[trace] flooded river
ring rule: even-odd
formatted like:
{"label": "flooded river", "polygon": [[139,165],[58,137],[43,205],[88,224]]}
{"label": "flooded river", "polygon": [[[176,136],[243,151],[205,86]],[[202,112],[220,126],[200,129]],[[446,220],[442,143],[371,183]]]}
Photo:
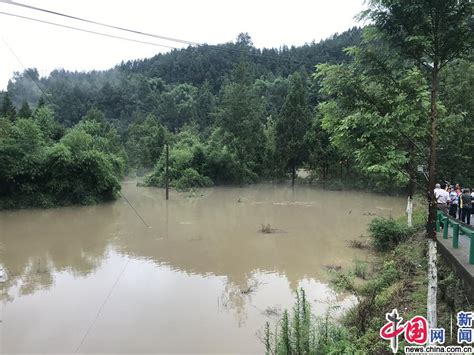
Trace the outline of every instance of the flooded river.
{"label": "flooded river", "polygon": [[[348,295],[337,295],[328,288],[327,264],[350,268],[354,259],[371,260],[367,251],[349,248],[347,240],[360,238],[374,214],[381,216],[400,215],[404,209],[404,199],[360,192],[332,192],[304,186],[291,187],[271,185],[256,185],[245,187],[219,187],[200,190],[192,194],[171,192],[171,200],[166,203],[162,189],[136,187],[134,181],[123,184],[123,193],[143,219],[143,222],[124,199],[98,206],[0,212],[0,267],[6,271],[6,281],[0,282],[0,352],[10,353],[23,352],[62,353],[221,352],[262,353],[264,349],[257,335],[267,320],[274,323],[283,309],[293,306],[293,290],[304,286],[316,315],[322,315],[330,304],[349,305],[353,300]],[[261,233],[262,225],[269,227],[272,233]]]}

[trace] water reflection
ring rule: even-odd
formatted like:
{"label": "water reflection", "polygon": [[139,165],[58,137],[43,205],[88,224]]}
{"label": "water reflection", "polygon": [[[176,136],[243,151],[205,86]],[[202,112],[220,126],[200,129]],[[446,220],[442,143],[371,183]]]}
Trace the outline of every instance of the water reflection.
{"label": "water reflection", "polygon": [[[8,273],[8,280],[0,285],[4,310],[2,328],[4,351],[49,351],[72,352],[89,327],[94,325],[80,351],[106,352],[177,351],[184,352],[243,351],[258,352],[262,350],[255,333],[268,318],[275,317],[292,303],[292,290],[304,285],[317,313],[323,312],[329,302],[351,303],[352,299],[340,299],[326,287],[327,276],[323,266],[329,264],[347,267],[354,258],[366,259],[371,257],[362,251],[348,248],[346,240],[363,234],[372,214],[386,215],[402,213],[403,200],[384,196],[355,192],[331,192],[303,187],[293,190],[282,186],[263,185],[241,188],[222,188],[204,189],[192,194],[173,194],[167,204],[160,189],[139,188],[126,183],[122,191],[151,228],[146,227],[124,200],[92,207],[0,212],[0,263]],[[268,223],[276,233],[264,234],[258,230]],[[107,302],[96,321],[97,312],[108,296]],[[41,331],[32,331],[40,323]]]}

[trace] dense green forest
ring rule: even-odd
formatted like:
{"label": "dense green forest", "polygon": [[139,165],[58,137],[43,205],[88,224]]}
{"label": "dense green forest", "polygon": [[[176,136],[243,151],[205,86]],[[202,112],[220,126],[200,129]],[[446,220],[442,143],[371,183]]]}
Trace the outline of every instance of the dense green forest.
{"label": "dense green forest", "polygon": [[[320,42],[297,47],[274,49],[256,49],[248,34],[240,34],[234,42],[213,46],[206,45],[176,50],[147,59],[121,63],[108,71],[74,72],[56,70],[41,78],[35,68],[13,75],[5,92],[0,93],[0,207],[43,206],[90,203],[114,198],[120,191],[119,181],[126,173],[147,172],[145,184],[161,186],[165,183],[164,145],[169,144],[170,186],[180,189],[218,184],[242,184],[265,180],[295,179],[299,168],[310,170],[310,181],[351,182],[351,186],[396,190],[425,184],[423,176],[416,169],[427,162],[429,90],[429,75],[421,66],[390,48],[372,27],[354,28]],[[474,65],[471,57],[451,61],[440,73],[439,130],[440,134],[438,179],[474,185],[473,153]]]}

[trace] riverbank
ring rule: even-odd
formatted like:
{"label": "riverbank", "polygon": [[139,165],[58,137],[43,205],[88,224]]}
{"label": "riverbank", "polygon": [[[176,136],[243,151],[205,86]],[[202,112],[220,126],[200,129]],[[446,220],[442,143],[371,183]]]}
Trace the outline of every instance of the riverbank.
{"label": "riverbank", "polygon": [[[333,272],[332,284],[335,289],[352,293],[359,302],[347,311],[341,319],[335,319],[329,310],[325,317],[313,319],[307,339],[297,339],[294,329],[294,313],[290,318],[287,336],[284,332],[284,326],[277,330],[277,336],[272,335],[274,341],[266,342],[267,352],[280,354],[287,345],[292,346],[305,343],[317,353],[344,353],[390,354],[389,342],[380,338],[379,330],[386,322],[385,314],[396,308],[404,321],[418,315],[425,316],[427,301],[427,243],[423,232],[424,220],[422,210],[415,213],[414,228],[410,230],[404,227],[404,220],[393,221],[392,225],[378,234],[399,229],[409,233],[400,238],[399,243],[386,251],[378,252],[375,264],[362,266],[356,264],[352,270],[340,272]],[[467,294],[460,279],[458,279],[440,256],[438,256],[438,327],[446,329],[446,345],[456,344],[456,331],[451,325],[456,323],[456,314],[460,311],[467,311],[473,309],[467,298]],[[403,349],[404,343],[403,337],[400,337],[399,349]],[[372,229],[372,239],[379,238]],[[285,338],[288,342],[285,346]]]}

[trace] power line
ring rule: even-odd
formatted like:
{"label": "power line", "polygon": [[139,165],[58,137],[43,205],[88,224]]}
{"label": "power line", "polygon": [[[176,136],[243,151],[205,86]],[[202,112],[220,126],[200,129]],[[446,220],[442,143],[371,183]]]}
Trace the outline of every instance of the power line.
{"label": "power line", "polygon": [[65,25],[52,22],[15,14],[3,12],[0,11],[0,14],[3,15],[15,17],[32,21],[47,24],[79,31],[98,35],[102,36],[134,42],[171,49],[179,49],[176,47],[159,44],[151,42],[134,39],[124,37],[115,35],[107,34],[100,32],[89,30],[84,29],[72,26]]}
{"label": "power line", "polygon": [[191,45],[201,45],[200,43],[179,39],[165,36],[157,35],[149,33],[121,27],[107,24],[96,21],[90,20],[83,18],[62,13],[33,6],[25,4],[18,3],[14,1],[10,1],[0,0],[0,2],[4,2],[11,5],[22,7],[34,10],[51,14],[68,18],[93,24],[110,28],[133,33],[146,36],[157,38],[179,43]]}
{"label": "power line", "polygon": [[110,298],[122,276],[126,270],[131,259],[129,257],[121,271],[118,275],[108,294],[100,306],[93,320],[90,324],[86,331],[81,339],[81,340],[74,352],[77,353],[81,347],[88,336],[92,328],[96,322],[102,311],[107,302]]}
{"label": "power line", "polygon": [[[298,64],[305,65],[312,65],[312,64],[300,61],[290,57],[281,57],[283,56],[276,57],[262,54],[258,54],[246,52],[237,49],[221,47],[222,46],[212,45],[176,38],[154,34],[122,27],[108,24],[62,13],[50,10],[29,5],[23,4],[8,0],[0,0],[0,2],[33,10],[63,17],[109,28],[155,38],[188,45],[193,46],[208,47],[217,50],[245,54],[255,57],[261,58],[265,58],[273,60],[284,60]],[[174,47],[167,47],[169,48],[178,49]]]}
{"label": "power line", "polygon": [[124,193],[119,192],[119,193],[124,199],[133,210],[135,213],[140,219],[147,228],[151,228],[151,226],[147,224],[145,220],[143,218],[138,212],[135,208],[130,202],[123,194]]}
{"label": "power line", "polygon": [[45,98],[45,99],[49,101],[49,99],[44,90],[36,79],[32,76],[23,63],[13,50],[8,44],[3,37],[1,39],[5,45],[11,53],[16,59],[22,67],[23,67],[24,71],[37,87],[42,93]]}

